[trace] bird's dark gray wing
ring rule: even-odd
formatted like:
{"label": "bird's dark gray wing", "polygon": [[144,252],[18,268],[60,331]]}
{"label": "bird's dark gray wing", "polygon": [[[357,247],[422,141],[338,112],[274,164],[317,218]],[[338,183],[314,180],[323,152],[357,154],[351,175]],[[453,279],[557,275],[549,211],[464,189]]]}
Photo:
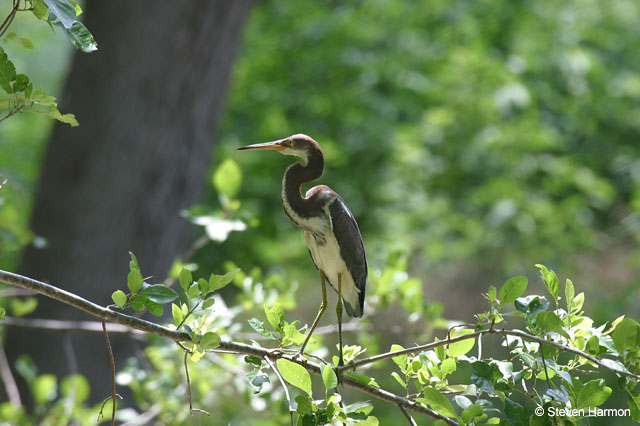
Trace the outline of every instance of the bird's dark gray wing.
{"label": "bird's dark gray wing", "polygon": [[365,250],[359,228],[353,216],[341,198],[337,197],[334,201],[329,204],[329,210],[331,217],[333,231],[340,249],[340,253],[343,258],[357,288],[359,289],[359,306],[352,306],[348,303],[345,303],[346,310],[349,315],[353,317],[361,317],[363,312],[365,293],[368,271]]}

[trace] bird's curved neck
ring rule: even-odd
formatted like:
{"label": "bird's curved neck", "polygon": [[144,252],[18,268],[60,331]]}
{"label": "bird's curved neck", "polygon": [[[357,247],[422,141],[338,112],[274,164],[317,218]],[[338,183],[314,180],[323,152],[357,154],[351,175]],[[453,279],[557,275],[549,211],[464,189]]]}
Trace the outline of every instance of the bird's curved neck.
{"label": "bird's curved neck", "polygon": [[324,166],[324,160],[321,153],[311,153],[309,157],[306,165],[301,162],[297,162],[288,167],[284,175],[282,185],[282,195],[286,213],[293,219],[294,216],[306,217],[311,216],[316,214],[306,198],[301,195],[301,188],[302,184],[316,180],[322,175]]}

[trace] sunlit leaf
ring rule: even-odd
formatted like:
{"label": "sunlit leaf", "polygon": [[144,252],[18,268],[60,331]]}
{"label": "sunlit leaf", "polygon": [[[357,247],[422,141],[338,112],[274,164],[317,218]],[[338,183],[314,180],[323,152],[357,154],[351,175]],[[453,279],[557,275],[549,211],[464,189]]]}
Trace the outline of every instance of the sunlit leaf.
{"label": "sunlit leaf", "polygon": [[[470,338],[455,342],[448,345],[448,355],[453,358],[458,357],[464,355],[470,351],[474,347],[475,343],[475,338]],[[451,332],[451,338],[470,334],[474,331],[467,329],[461,329],[463,330],[456,329]]]}
{"label": "sunlit leaf", "polygon": [[457,414],[453,406],[449,400],[437,390],[431,387],[427,387],[423,389],[424,398],[418,398],[417,401],[429,405],[433,409],[443,415],[450,417],[456,417]]}
{"label": "sunlit leaf", "polygon": [[603,379],[598,379],[587,382],[580,391],[578,395],[576,408],[596,407],[605,402],[612,393],[612,388],[605,386]]}
{"label": "sunlit leaf", "polygon": [[181,308],[177,305],[173,303],[172,304],[172,314],[174,321],[175,325],[180,325],[183,321],[185,316]]}
{"label": "sunlit leaf", "polygon": [[305,368],[298,364],[282,358],[281,358],[276,361],[277,367],[282,377],[290,384],[299,388],[311,396],[311,378],[309,373]]}
{"label": "sunlit leaf", "polygon": [[321,371],[322,369],[322,377],[326,390],[330,390],[334,388],[338,385],[338,381],[337,376],[333,370],[329,365],[322,364]]}
{"label": "sunlit leaf", "polygon": [[640,337],[640,325],[634,320],[630,318],[626,318],[618,323],[611,335],[614,343],[619,352],[622,353],[627,349],[635,348],[638,346]]}
{"label": "sunlit leaf", "polygon": [[220,336],[216,333],[212,332],[208,332],[203,335],[199,344],[201,347],[211,349],[217,348],[220,344],[221,340]]}
{"label": "sunlit leaf", "polygon": [[524,293],[527,287],[528,281],[526,277],[522,276],[518,276],[510,279],[500,288],[499,296],[499,300],[501,304],[505,304],[510,303],[514,301]]}
{"label": "sunlit leaf", "polygon": [[559,292],[559,281],[557,276],[553,270],[549,270],[546,266],[539,264],[534,265],[539,268],[544,282],[547,289],[552,296],[554,301],[557,301],[558,296]]}
{"label": "sunlit leaf", "polygon": [[127,297],[125,293],[121,290],[116,290],[112,295],[112,299],[116,305],[123,309],[127,301]]}
{"label": "sunlit leaf", "polygon": [[160,304],[170,303],[178,298],[178,294],[172,289],[166,286],[159,284],[152,285],[146,286],[140,290],[139,294],[145,295],[148,299]]}
{"label": "sunlit leaf", "polygon": [[224,193],[227,197],[232,198],[237,194],[242,184],[242,171],[235,161],[230,158],[226,158],[217,168],[213,176],[213,184],[217,191]]}

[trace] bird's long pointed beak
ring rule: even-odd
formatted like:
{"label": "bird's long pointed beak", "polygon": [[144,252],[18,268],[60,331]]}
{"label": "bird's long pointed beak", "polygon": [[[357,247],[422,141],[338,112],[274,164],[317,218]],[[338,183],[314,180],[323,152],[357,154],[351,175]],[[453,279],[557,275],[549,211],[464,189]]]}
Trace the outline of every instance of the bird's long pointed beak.
{"label": "bird's long pointed beak", "polygon": [[280,151],[284,149],[285,147],[284,143],[287,139],[280,140],[269,142],[250,145],[239,148],[237,150],[273,150]]}

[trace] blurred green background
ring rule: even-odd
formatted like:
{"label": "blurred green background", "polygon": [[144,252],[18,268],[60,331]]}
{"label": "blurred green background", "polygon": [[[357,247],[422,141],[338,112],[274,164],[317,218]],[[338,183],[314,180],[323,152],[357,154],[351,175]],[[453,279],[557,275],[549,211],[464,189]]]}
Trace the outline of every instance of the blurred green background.
{"label": "blurred green background", "polygon": [[[372,290],[363,327],[373,335],[362,334],[372,353],[392,342],[410,345],[441,317],[473,323],[473,314],[485,308],[480,293],[514,275],[537,276],[534,263],[544,263],[559,272],[562,281],[568,275],[587,296],[585,308],[598,324],[621,316],[640,317],[640,60],[640,4],[632,0],[508,1],[431,0],[427,1],[379,0],[352,2],[298,0],[257,2],[244,32],[244,42],[234,67],[229,97],[212,163],[211,175],[228,158],[240,165],[242,185],[234,206],[211,185],[202,203],[190,211],[196,216],[218,211],[249,224],[244,232],[231,232],[225,240],[206,244],[191,260],[199,266],[196,275],[226,269],[230,260],[247,272],[277,274],[273,286],[297,288],[298,310],[290,316],[310,323],[320,300],[319,280],[300,233],[283,213],[280,198],[281,175],[292,159],[276,155],[236,153],[236,147],[281,138],[300,131],[314,137],[325,151],[326,167],[322,181],[342,195],[360,224],[369,260]],[[22,247],[32,239],[26,225],[42,153],[52,124],[47,118],[20,115],[0,124],[0,173],[13,182],[0,193],[0,268],[13,270]],[[58,96],[72,50],[62,34],[54,35],[47,26],[18,16],[15,26],[28,33],[36,48],[32,51],[8,44],[4,47],[20,69]],[[540,294],[544,286],[535,278],[529,289]],[[194,227],[194,240],[203,234],[201,227]]]}

